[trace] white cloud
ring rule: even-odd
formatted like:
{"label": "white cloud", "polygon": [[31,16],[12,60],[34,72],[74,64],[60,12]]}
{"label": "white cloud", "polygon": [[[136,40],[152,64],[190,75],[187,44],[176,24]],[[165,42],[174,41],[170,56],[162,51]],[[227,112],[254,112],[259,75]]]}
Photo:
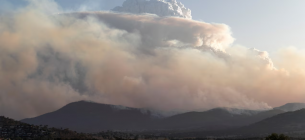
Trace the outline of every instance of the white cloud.
{"label": "white cloud", "polygon": [[120,6],[113,9],[113,11],[120,12],[125,12],[129,13],[138,14],[146,13],[155,14],[161,17],[171,16],[184,17],[182,18],[192,19],[191,10],[185,7],[181,2],[177,2],[176,0],[126,0],[123,4],[123,6]]}

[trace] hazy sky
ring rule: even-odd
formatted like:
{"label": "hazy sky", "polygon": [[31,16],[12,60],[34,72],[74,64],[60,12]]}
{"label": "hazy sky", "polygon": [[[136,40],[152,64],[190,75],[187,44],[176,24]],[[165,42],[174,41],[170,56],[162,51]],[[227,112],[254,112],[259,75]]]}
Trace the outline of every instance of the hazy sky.
{"label": "hazy sky", "polygon": [[[228,25],[232,28],[233,35],[236,39],[235,44],[243,45],[249,48],[255,48],[272,52],[282,47],[293,46],[300,48],[305,48],[305,44],[303,40],[305,39],[305,27],[304,29],[305,21],[304,17],[305,9],[304,7],[305,1],[303,0],[228,0],[180,0],[184,5],[192,10],[193,19],[207,22],[224,23]],[[67,11],[92,10],[108,10],[114,7],[122,4],[124,0],[54,0],[57,2]],[[4,9],[8,9],[8,3],[10,3],[10,7],[17,7],[26,3],[22,0],[0,0],[0,12]]]}

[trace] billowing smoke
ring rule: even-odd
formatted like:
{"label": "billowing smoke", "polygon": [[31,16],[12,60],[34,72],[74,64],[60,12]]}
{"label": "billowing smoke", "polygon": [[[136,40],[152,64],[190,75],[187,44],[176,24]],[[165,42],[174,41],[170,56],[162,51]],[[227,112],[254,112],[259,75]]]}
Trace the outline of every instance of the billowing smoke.
{"label": "billowing smoke", "polygon": [[[136,15],[105,12],[87,12],[51,15],[45,14],[53,10],[48,7],[47,11],[41,11],[45,8],[38,7],[40,1],[36,3],[9,16],[1,16],[0,28],[0,114],[18,119],[26,117],[31,117],[52,111],[70,102],[81,100],[90,100],[96,102],[167,111],[184,111],[210,109],[217,107],[225,107],[251,109],[267,109],[271,106],[281,105],[287,102],[304,102],[305,80],[305,52],[292,48],[283,49],[274,54],[274,62],[271,61],[267,52],[247,48],[240,46],[230,46],[234,40],[231,35],[229,27],[223,24],[211,24],[182,18],[170,17],[165,18],[148,15]],[[60,11],[57,5],[49,1],[53,6],[56,12]]]}
{"label": "billowing smoke", "polygon": [[176,0],[127,0],[122,4],[124,5],[116,7],[112,10],[118,12],[124,12],[136,14],[142,14],[144,13],[155,14],[161,17],[171,16],[184,17],[182,18],[192,19],[191,10],[185,7],[181,2],[177,2]]}

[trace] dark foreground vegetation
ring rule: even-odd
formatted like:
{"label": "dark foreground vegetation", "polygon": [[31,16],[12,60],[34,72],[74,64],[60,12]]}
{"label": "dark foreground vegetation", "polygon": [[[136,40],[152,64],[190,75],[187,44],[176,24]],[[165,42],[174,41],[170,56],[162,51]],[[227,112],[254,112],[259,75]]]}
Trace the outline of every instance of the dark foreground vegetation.
{"label": "dark foreground vegetation", "polygon": [[96,139],[91,136],[86,134],[80,133],[75,132],[68,129],[49,128],[46,124],[45,126],[39,125],[41,126],[35,125],[31,125],[17,121],[14,120],[3,116],[0,116],[0,139],[22,140],[51,140],[72,139],[70,140],[85,139],[90,140],[90,139],[94,140]]}
{"label": "dark foreground vegetation", "polygon": [[279,135],[275,133],[268,136],[264,136],[249,138],[242,138],[229,136],[219,137],[207,137],[203,138],[189,137],[183,137],[167,135],[166,133],[157,133],[153,132],[151,133],[129,132],[124,132],[106,131],[98,133],[91,134],[79,133],[72,131],[68,129],[58,128],[50,128],[46,125],[31,125],[24,123],[2,116],[0,116],[0,140],[301,140],[305,139],[305,138],[291,138],[283,134]]}

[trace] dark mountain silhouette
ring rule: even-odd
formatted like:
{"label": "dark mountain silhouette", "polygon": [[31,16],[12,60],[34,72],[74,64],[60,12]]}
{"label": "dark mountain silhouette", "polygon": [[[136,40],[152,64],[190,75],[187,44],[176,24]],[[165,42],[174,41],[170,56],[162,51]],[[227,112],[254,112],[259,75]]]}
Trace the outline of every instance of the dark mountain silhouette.
{"label": "dark mountain silhouette", "polygon": [[[241,127],[223,130],[213,131],[209,129],[204,130],[190,131],[177,131],[172,133],[171,136],[178,137],[201,137],[214,136],[218,137],[229,136],[244,138],[251,137],[264,137],[272,133],[304,133],[305,127],[305,109],[301,109],[293,112],[286,112],[275,115],[271,117],[267,117],[267,118],[255,123]],[[274,109],[263,113],[272,112],[278,112],[278,110]]]}
{"label": "dark mountain silhouette", "polygon": [[61,127],[66,128],[80,132],[97,132],[107,130],[173,130],[194,130],[198,131],[203,130],[220,130],[239,127],[251,124],[284,112],[285,111],[277,110],[259,111],[243,110],[224,108],[218,108],[203,112],[189,112],[164,118],[156,117],[156,115],[149,111],[142,109],[133,108],[95,103],[83,101],[71,103],[56,111],[33,118],[21,120],[23,122],[38,125],[47,125],[59,128]]}
{"label": "dark mountain silhouette", "polygon": [[272,117],[265,119],[261,121],[248,126],[242,128],[237,131],[243,134],[253,134],[272,133],[278,133],[291,132],[305,130],[305,109],[301,109],[293,112],[288,112],[276,115]]}
{"label": "dark mountain silhouette", "polygon": [[145,129],[147,125],[156,119],[149,111],[138,109],[119,106],[108,105],[89,102],[83,101],[71,103],[58,110],[54,112],[48,113],[34,118],[21,120],[23,122],[31,124],[40,125],[48,125],[52,127],[57,127],[69,128],[76,131],[81,132],[97,132],[105,130],[138,130]]}
{"label": "dark mountain silhouette", "polygon": [[[231,128],[235,128],[251,124],[262,120],[267,118],[278,114],[283,113],[283,111],[279,110],[272,110],[256,112],[255,114],[241,113],[236,114],[231,112],[226,109],[220,108],[216,108],[218,109],[214,109],[204,112],[191,112],[177,115],[167,118],[162,121],[163,127],[168,128],[175,129],[182,128],[186,129],[187,128],[192,129],[197,131],[200,130],[206,130],[210,131],[215,130],[222,130]],[[245,110],[248,111],[250,110]]]}
{"label": "dark mountain silhouette", "polygon": [[287,112],[290,111],[295,111],[305,108],[305,103],[288,103],[282,106],[274,108],[277,109],[282,110]]}

